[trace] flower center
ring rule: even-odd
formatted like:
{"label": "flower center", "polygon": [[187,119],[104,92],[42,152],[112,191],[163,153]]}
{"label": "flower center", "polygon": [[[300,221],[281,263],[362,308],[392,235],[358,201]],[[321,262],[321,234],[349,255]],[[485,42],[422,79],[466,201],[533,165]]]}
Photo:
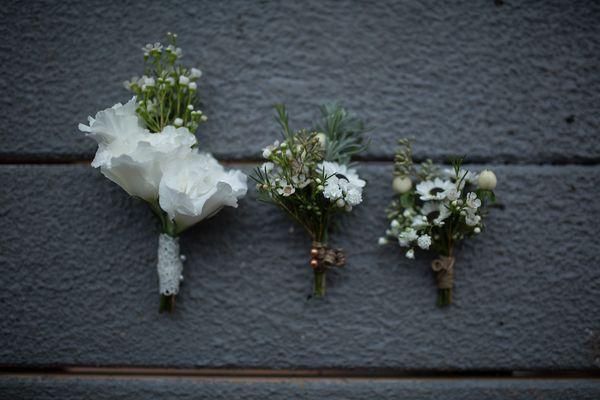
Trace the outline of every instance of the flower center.
{"label": "flower center", "polygon": [[426,216],[428,221],[431,222],[433,221],[440,216],[440,211],[436,210],[431,212]]}
{"label": "flower center", "polygon": [[433,187],[429,192],[430,195],[435,196],[439,193],[443,192],[444,190],[438,187]]}

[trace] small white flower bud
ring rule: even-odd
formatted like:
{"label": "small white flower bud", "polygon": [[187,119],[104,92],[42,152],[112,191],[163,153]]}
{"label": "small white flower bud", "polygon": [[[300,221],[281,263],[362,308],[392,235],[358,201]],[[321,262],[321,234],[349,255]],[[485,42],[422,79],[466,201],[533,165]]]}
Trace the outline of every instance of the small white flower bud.
{"label": "small white flower bud", "polygon": [[388,242],[387,238],[383,237],[380,237],[378,240],[378,244],[380,245],[384,245],[388,243]]}
{"label": "small white flower bud", "polygon": [[186,76],[185,75],[181,75],[180,77],[179,75],[179,84],[186,86],[190,83],[190,79]]}
{"label": "small white flower bud", "polygon": [[316,137],[318,140],[321,147],[324,148],[326,145],[327,138],[325,134],[323,133],[317,133]]}
{"label": "small white flower bud", "polygon": [[337,198],[336,205],[341,208],[342,207],[344,207],[345,203],[345,201],[341,198],[339,198],[338,200]]}
{"label": "small white flower bud", "polygon": [[317,188],[318,191],[323,191],[324,189],[323,185],[318,185]]}
{"label": "small white flower bud", "polygon": [[492,171],[488,170],[484,170],[479,174],[478,181],[478,185],[480,189],[489,190],[494,190],[497,184],[497,179],[495,175]]}
{"label": "small white flower bud", "polygon": [[199,69],[195,68],[191,68],[190,73],[190,75],[194,78],[200,78],[202,75],[202,71]]}
{"label": "small white flower bud", "polygon": [[399,223],[397,220],[392,220],[390,224],[391,227],[394,228],[398,228],[400,224]]}
{"label": "small white flower bud", "polygon": [[478,234],[482,231],[481,230],[480,227],[475,227],[474,230],[475,233]]}
{"label": "small white flower bud", "polygon": [[206,115],[202,115],[201,117],[201,121],[206,122],[208,118],[207,117]]}
{"label": "small white flower bud", "polygon": [[197,84],[194,82],[190,82],[188,86],[190,90],[194,91],[195,90],[197,89]]}
{"label": "small white flower bud", "polygon": [[183,125],[183,120],[180,118],[176,118],[174,121],[174,125],[178,127]]}
{"label": "small white flower bud", "polygon": [[414,251],[412,248],[408,250],[405,255],[408,259],[414,259]]}
{"label": "small white flower bud", "polygon": [[392,186],[393,191],[398,194],[402,194],[408,192],[412,187],[412,182],[409,177],[402,176],[398,176],[393,179]]}
{"label": "small white flower bud", "polygon": [[192,111],[194,108],[192,104],[189,104],[187,107],[188,110]]}
{"label": "small white flower bud", "polygon": [[346,204],[345,206],[345,210],[346,212],[350,212],[352,209],[353,208],[351,204]]}

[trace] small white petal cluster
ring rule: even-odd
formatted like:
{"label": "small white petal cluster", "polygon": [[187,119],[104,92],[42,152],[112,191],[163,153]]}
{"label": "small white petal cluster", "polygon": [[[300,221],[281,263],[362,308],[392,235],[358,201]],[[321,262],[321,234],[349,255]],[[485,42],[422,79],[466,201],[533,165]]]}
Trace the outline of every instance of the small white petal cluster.
{"label": "small white petal cluster", "polygon": [[79,124],[79,129],[97,141],[98,147],[92,166],[99,169],[106,177],[120,186],[129,194],[160,206],[178,226],[178,230],[183,230],[192,224],[210,216],[224,206],[237,206],[237,199],[246,194],[246,176],[238,171],[226,172],[211,155],[198,153],[193,147],[197,142],[195,136],[185,127],[167,126],[161,133],[152,133],[144,127],[136,112],[136,101],[135,97],[124,105],[119,103],[88,118],[89,125]]}
{"label": "small white petal cluster", "polygon": [[331,201],[335,201],[338,206],[342,207],[346,205],[355,206],[362,202],[362,192],[363,188],[366,184],[365,180],[360,179],[355,170],[346,166],[334,162],[324,161],[317,167],[317,171],[321,172],[325,177],[323,196]]}
{"label": "small white petal cluster", "polygon": [[[414,258],[416,248],[427,250],[433,248],[438,250],[443,249],[444,243],[439,240],[446,240],[448,232],[451,232],[452,241],[460,241],[465,235],[478,234],[482,229],[482,200],[478,194],[493,190],[496,186],[496,178],[493,172],[485,170],[478,175],[460,168],[458,172],[454,170],[445,170],[417,183],[413,190],[410,178],[397,176],[394,180],[392,185],[394,192],[401,196],[410,196],[403,201],[410,201],[411,206],[400,206],[399,202],[395,203],[396,207],[400,207],[391,220],[385,236],[378,240],[379,244],[387,244],[391,239],[395,239],[401,247],[409,248],[406,253],[406,258]],[[475,186],[482,191],[476,191]],[[447,222],[451,220],[449,228]]]}

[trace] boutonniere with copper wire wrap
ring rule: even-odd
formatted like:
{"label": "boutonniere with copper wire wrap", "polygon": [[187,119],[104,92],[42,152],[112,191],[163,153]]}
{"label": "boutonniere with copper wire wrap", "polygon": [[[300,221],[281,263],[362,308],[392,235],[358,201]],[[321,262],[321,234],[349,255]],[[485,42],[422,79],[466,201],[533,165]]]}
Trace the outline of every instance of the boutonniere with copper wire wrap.
{"label": "boutonniere with copper wire wrap", "polygon": [[275,204],[306,230],[312,240],[309,265],[314,272],[313,295],[319,297],[325,296],[326,271],[331,268],[344,266],[346,259],[343,250],[330,248],[328,244],[328,235],[330,226],[336,215],[351,212],[353,208],[362,202],[362,192],[366,184],[350,166],[350,157],[366,148],[367,142],[364,137],[365,128],[360,120],[340,106],[328,105],[321,107],[322,118],[313,128],[294,131],[290,128],[285,105],[276,105],[277,119],[282,129],[282,139],[263,149],[263,156],[267,161],[255,170],[251,177],[256,182],[260,200]]}

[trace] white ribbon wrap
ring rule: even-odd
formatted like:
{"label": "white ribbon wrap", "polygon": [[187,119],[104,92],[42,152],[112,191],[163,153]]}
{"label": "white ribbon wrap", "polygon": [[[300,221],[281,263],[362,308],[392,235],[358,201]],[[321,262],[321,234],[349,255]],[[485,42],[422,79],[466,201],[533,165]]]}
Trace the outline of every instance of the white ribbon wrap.
{"label": "white ribbon wrap", "polygon": [[159,280],[159,291],[161,295],[174,295],[178,294],[180,282],[184,279],[182,275],[183,267],[182,257],[180,254],[179,239],[170,236],[166,234],[160,234],[158,245],[158,256],[157,269]]}

